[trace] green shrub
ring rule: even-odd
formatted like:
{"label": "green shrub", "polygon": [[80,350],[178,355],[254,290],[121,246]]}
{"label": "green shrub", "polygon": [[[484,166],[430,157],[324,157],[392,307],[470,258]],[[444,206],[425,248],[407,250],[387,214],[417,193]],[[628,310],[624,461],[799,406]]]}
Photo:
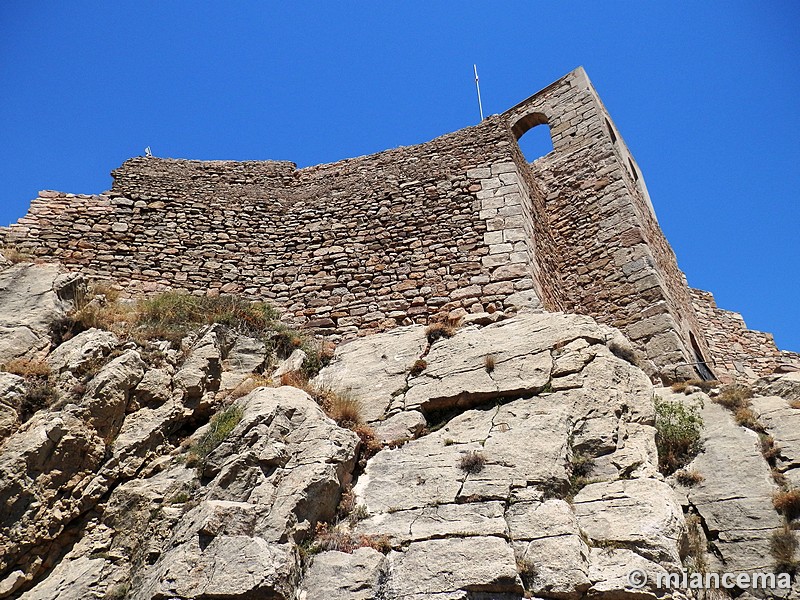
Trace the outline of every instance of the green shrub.
{"label": "green shrub", "polygon": [[325,353],[318,343],[313,340],[308,339],[306,335],[279,322],[273,322],[270,330],[265,338],[268,350],[272,354],[274,359],[280,359],[287,358],[293,351],[300,349],[307,355],[300,370],[300,375],[307,380],[313,378],[330,361],[331,356]]}
{"label": "green shrub", "polygon": [[228,407],[214,415],[211,420],[208,429],[197,443],[190,449],[190,453],[202,460],[206,458],[229,434],[241,420],[243,415],[243,409],[235,404]]}
{"label": "green shrub", "polygon": [[690,462],[702,449],[701,436],[703,421],[698,409],[692,406],[687,406],[679,402],[667,401],[657,398],[655,402],[656,416],[656,440],[659,457],[659,469],[665,475],[670,475]]}

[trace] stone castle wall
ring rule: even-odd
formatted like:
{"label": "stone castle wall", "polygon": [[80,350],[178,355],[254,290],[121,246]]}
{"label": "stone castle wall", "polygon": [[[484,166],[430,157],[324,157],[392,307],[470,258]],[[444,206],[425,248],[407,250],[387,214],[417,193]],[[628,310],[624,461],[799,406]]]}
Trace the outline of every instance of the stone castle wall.
{"label": "stone castle wall", "polygon": [[[601,320],[609,320],[622,329],[659,369],[668,365],[686,372],[696,360],[689,342],[689,334],[703,329],[693,313],[687,285],[674,256],[659,227],[642,177],[622,139],[584,72],[579,69],[506,112],[505,116],[517,136],[540,124],[549,126],[555,150],[531,164],[530,171],[546,200],[546,211],[557,252],[554,270],[559,273],[563,308],[568,311],[587,313]],[[704,356],[710,353],[701,336],[695,333]]]}
{"label": "stone castle wall", "polygon": [[748,329],[742,316],[737,313],[718,308],[712,294],[703,290],[691,289],[694,309],[701,319],[709,325],[706,332],[706,340],[710,348],[714,368],[737,377],[750,378],[754,376],[771,372],[777,364],[800,364],[796,353],[777,350],[772,334]]}
{"label": "stone castle wall", "polygon": [[115,171],[112,191],[95,197],[45,192],[32,203],[29,214],[5,232],[5,242],[39,256],[53,257],[96,276],[118,279],[141,291],[174,288],[235,293],[273,301],[294,321],[332,334],[349,335],[415,322],[426,322],[431,315],[461,309],[474,312],[506,308],[508,296],[534,288],[517,165],[512,156],[516,145],[502,120],[498,118],[418,146],[298,170],[288,162],[208,162],[145,158],[131,159]]}
{"label": "stone castle wall", "polygon": [[[118,279],[133,293],[180,288],[200,293],[235,293],[271,301],[284,311],[286,319],[328,335],[346,338],[442,316],[531,306],[587,314],[621,328],[634,343],[645,370],[669,377],[693,375],[698,361],[708,364],[717,376],[737,375],[726,325],[693,296],[660,229],[640,171],[583,70],[578,69],[503,114],[424,144],[302,169],[289,162],[237,162],[134,158],[115,171],[112,190],[94,197],[44,191],[19,222],[0,231],[0,242],[41,257],[52,257],[97,276]],[[549,126],[555,150],[530,164],[516,144],[520,136],[536,125]],[[770,371],[776,360],[748,359],[749,353],[771,342],[771,336],[747,347],[737,361],[758,374]]]}

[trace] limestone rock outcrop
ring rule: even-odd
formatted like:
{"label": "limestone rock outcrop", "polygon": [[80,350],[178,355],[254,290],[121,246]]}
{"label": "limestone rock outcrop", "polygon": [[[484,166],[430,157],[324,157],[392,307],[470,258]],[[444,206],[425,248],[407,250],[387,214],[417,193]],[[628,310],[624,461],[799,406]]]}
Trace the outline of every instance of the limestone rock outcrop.
{"label": "limestone rock outcrop", "polygon": [[22,263],[0,270],[0,365],[19,358],[43,358],[50,350],[52,328],[72,306],[83,280],[77,275],[67,274],[56,264],[36,264]]}
{"label": "limestone rock outcrop", "polygon": [[[772,504],[778,473],[793,483],[800,458],[791,385],[772,381],[749,404],[763,431],[781,446],[769,464],[762,454],[762,439],[701,391],[689,395],[655,387],[635,362],[635,352],[620,332],[585,316],[523,311],[512,318],[472,319],[455,330],[412,325],[342,344],[309,386],[281,385],[267,342],[228,325],[199,326],[179,343],[144,341],[90,328],[64,341],[39,327],[37,341],[15,355],[46,363],[56,400],[23,418],[17,410],[29,392],[30,378],[0,371],[0,598],[48,599],[203,599],[358,600],[685,599],[692,591],[659,589],[655,578],[701,561],[713,570],[768,571],[775,568],[769,537],[785,523]],[[701,452],[685,467],[703,474],[694,486],[660,473],[654,398],[697,404],[705,422]],[[50,281],[33,294],[42,307],[39,324],[66,316],[69,300],[59,300],[55,280],[79,281],[48,267]],[[283,361],[283,375],[296,373],[308,355]],[[793,590],[749,591],[758,596],[797,597]],[[643,586],[633,586],[627,575],[635,567],[647,575]],[[336,415],[337,401],[357,413],[347,423]],[[27,281],[31,268],[12,267],[17,275],[7,281]],[[265,385],[242,387],[248,379]]]}

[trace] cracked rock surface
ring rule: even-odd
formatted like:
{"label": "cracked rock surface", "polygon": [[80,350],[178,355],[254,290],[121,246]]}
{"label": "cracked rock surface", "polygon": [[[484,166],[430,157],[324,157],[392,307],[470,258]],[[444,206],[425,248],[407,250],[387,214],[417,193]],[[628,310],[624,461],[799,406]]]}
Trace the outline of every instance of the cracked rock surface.
{"label": "cracked rock surface", "polygon": [[[768,534],[782,523],[770,502],[776,488],[755,434],[736,425],[729,412],[705,399],[704,451],[691,463],[706,479],[687,489],[658,473],[653,385],[640,369],[621,358],[629,346],[619,333],[586,317],[556,313],[523,313],[506,320],[480,320],[431,342],[424,326],[406,327],[343,344],[313,382],[319,387],[357,400],[365,423],[354,431],[339,426],[305,390],[277,384],[232,394],[246,378],[275,373],[263,341],[215,324],[191,332],[177,349],[157,340],[143,345],[93,328],[60,343],[41,328],[41,337],[11,354],[46,360],[59,400],[23,419],[17,411],[31,384],[26,378],[0,371],[0,598],[88,600],[93,599],[467,600],[685,598],[684,591],[657,590],[655,575],[680,572],[692,545],[684,513],[700,514],[714,569],[771,569]],[[791,401],[772,395],[754,398],[751,406],[782,448],[776,464],[790,479],[799,460]],[[29,269],[3,270],[4,285],[29,286],[39,325],[64,315],[69,302],[59,297],[55,280],[76,281],[49,267],[36,285]],[[632,588],[626,574],[636,567],[650,576],[644,588]]]}

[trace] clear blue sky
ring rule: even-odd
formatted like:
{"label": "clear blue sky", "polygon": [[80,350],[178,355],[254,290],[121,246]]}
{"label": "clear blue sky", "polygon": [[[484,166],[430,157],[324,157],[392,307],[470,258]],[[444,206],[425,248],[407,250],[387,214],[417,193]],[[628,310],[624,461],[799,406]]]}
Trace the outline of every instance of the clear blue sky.
{"label": "clear blue sky", "polygon": [[691,285],[715,292],[720,307],[741,312],[750,327],[773,332],[780,347],[800,351],[800,216],[800,3],[795,1],[655,2],[346,2],[41,2],[8,0],[0,4],[0,226],[20,218],[40,188],[91,194],[110,188],[110,171],[149,145],[157,156],[203,159],[286,159],[304,166],[421,142],[477,122],[471,63],[478,63],[486,113],[499,113],[578,66],[583,64],[643,171],[659,220]]}

